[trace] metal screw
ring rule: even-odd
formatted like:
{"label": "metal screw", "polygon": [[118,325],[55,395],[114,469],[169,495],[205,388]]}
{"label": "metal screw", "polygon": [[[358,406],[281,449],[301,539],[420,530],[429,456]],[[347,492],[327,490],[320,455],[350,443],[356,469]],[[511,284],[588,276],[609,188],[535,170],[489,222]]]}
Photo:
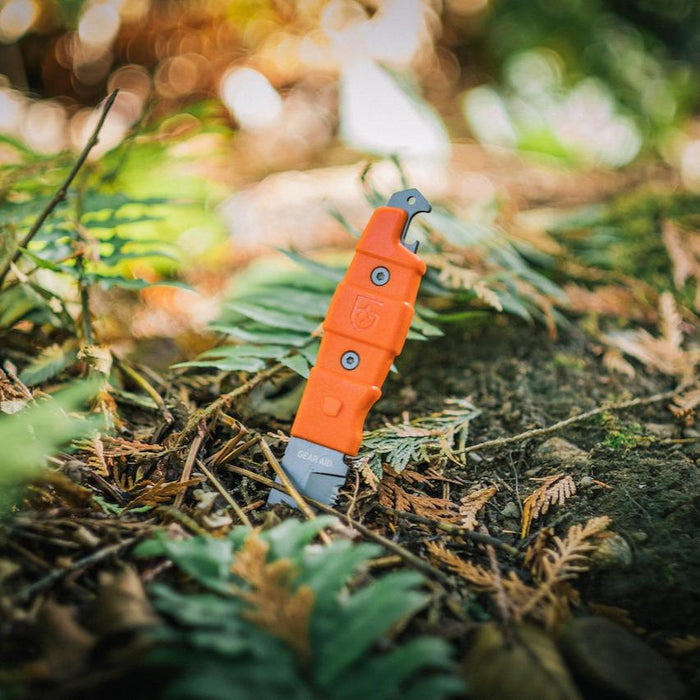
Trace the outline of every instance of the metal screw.
{"label": "metal screw", "polygon": [[390,272],[386,267],[382,266],[378,266],[372,270],[371,276],[371,280],[374,285],[379,286],[383,286],[389,281],[390,277]]}
{"label": "metal screw", "polygon": [[353,370],[359,365],[360,361],[360,357],[358,353],[354,351],[346,351],[341,357],[341,363],[342,367],[348,370]]}

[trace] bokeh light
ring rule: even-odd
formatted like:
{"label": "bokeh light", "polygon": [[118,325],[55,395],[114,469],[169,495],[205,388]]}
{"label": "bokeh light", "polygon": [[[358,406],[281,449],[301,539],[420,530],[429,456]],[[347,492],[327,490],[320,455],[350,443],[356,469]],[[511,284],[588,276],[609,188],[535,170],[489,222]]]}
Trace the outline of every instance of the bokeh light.
{"label": "bokeh light", "polygon": [[264,75],[258,71],[248,67],[233,67],[224,74],[220,86],[221,98],[226,106],[243,129],[262,129],[274,125],[280,118],[282,114],[282,100],[280,96]]}
{"label": "bokeh light", "polygon": [[31,28],[38,14],[38,7],[35,0],[8,0],[0,10],[0,41],[7,43],[14,41],[19,38]]}
{"label": "bokeh light", "polygon": [[78,34],[82,42],[89,46],[98,47],[109,45],[117,34],[120,24],[119,13],[115,3],[106,1],[89,5],[81,16],[78,27]]}

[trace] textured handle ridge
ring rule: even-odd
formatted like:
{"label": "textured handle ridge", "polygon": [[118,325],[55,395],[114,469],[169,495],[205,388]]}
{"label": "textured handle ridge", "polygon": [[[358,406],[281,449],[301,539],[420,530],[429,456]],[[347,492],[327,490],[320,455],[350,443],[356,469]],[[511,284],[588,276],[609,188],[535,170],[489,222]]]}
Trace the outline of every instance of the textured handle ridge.
{"label": "textured handle ridge", "polygon": [[421,279],[426,269],[425,263],[402,243],[401,238],[408,220],[408,214],[404,209],[386,206],[375,210],[358,244],[352,261],[344,278],[335,291],[323,326],[324,332],[316,365],[312,370],[291,432],[293,436],[305,439],[352,456],[356,455],[362,442],[362,431],[366,415],[381,394],[380,390],[394,359],[402,350],[414,312],[414,305]]}

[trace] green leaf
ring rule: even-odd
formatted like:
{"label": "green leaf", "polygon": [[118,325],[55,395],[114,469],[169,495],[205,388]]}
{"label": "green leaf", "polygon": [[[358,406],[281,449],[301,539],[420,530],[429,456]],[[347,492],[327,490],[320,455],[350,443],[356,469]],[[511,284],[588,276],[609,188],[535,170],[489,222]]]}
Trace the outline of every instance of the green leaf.
{"label": "green leaf", "polygon": [[331,688],[339,676],[361,657],[375,641],[396,623],[414,613],[425,603],[426,597],[412,590],[423,580],[416,572],[406,571],[391,574],[356,593],[344,602],[341,614],[332,618],[318,621],[318,638],[322,639],[319,644],[317,665],[314,670],[316,679],[323,688]]}
{"label": "green leaf", "polygon": [[155,539],[142,543],[136,548],[135,553],[141,556],[166,556],[171,559],[181,568],[204,586],[216,592],[229,593],[232,581],[230,570],[232,559],[232,552],[230,543],[226,540],[200,536],[187,540],[171,540],[162,532],[158,532]]}
{"label": "green leaf", "polygon": [[308,334],[302,333],[290,333],[278,332],[271,330],[268,326],[252,324],[245,327],[219,323],[209,324],[209,330],[220,332],[228,335],[235,339],[243,342],[261,344],[278,344],[284,346],[299,346],[308,341]]}
{"label": "green leaf", "polygon": [[376,545],[364,543],[354,545],[349,541],[339,541],[320,549],[306,550],[302,553],[301,564],[300,582],[311,586],[316,595],[316,605],[323,608],[329,607],[337,604],[337,597],[345,584],[372,556],[379,556],[381,549]]}
{"label": "green leaf", "polygon": [[13,445],[12,449],[5,449],[0,465],[0,489],[9,484],[32,478],[37,475],[44,466],[46,459],[73,440],[88,434],[98,425],[98,416],[88,417],[74,413],[97,391],[97,383],[92,380],[73,384],[55,394],[50,398],[41,400],[19,412],[8,416],[0,415],[0,445]]}
{"label": "green leaf", "polygon": [[274,328],[280,328],[289,330],[313,332],[319,324],[303,315],[277,312],[269,309],[240,301],[227,304],[227,308],[236,312],[250,319]]}
{"label": "green leaf", "polygon": [[310,371],[309,363],[303,355],[299,354],[284,357],[280,360],[283,364],[304,378],[308,379]]}
{"label": "green leaf", "polygon": [[154,556],[166,554],[213,593],[180,593],[161,583],[150,589],[157,609],[178,625],[160,631],[160,643],[146,660],[146,665],[167,669],[171,680],[165,697],[200,698],[249,698],[257,700],[262,697],[343,700],[361,696],[379,700],[396,700],[416,686],[437,700],[463,690],[463,684],[453,675],[448,645],[438,639],[420,638],[404,644],[394,643],[387,653],[386,633],[400,620],[413,613],[424,603],[425,597],[414,589],[423,579],[414,572],[393,573],[350,594],[346,590],[354,574],[381,550],[375,545],[338,541],[326,546],[309,546],[320,530],[335,520],[326,516],[310,521],[287,520],[273,528],[256,534],[269,544],[266,562],[289,561],[298,572],[290,584],[309,586],[315,595],[311,615],[311,660],[297,658],[292,648],[265,629],[258,627],[247,613],[249,605],[231,585],[247,585],[232,578],[230,565],[252,531],[247,528],[235,527],[225,539],[199,537],[173,542],[165,539],[164,533],[137,548],[139,553]]}
{"label": "green leaf", "polygon": [[20,372],[20,379],[28,386],[34,386],[53,377],[66,368],[74,364],[77,359],[77,350],[75,341],[69,340],[61,346],[54,344],[43,349],[41,353],[27,366]]}
{"label": "green leaf", "polygon": [[329,526],[335,519],[331,516],[320,516],[311,521],[298,521],[294,519],[289,519],[272,529],[262,533],[262,537],[271,544],[271,553],[274,558],[288,558],[295,559],[300,556],[306,547],[322,529]]}
{"label": "green leaf", "polygon": [[303,255],[293,250],[281,250],[287,257],[300,265],[318,277],[326,279],[336,284],[342,280],[345,274],[345,268],[332,267],[310,259]]}
{"label": "green leaf", "polygon": [[[363,675],[359,678],[354,670],[336,680],[333,694],[334,700],[352,700],[359,697],[370,698],[374,700],[391,700],[395,698],[403,697],[402,684],[418,673],[430,669],[446,670],[451,667],[449,646],[442,640],[425,637],[421,637],[410,641],[390,653],[367,660]],[[426,698],[442,697],[444,693],[436,692],[437,688],[428,686],[432,691],[419,697]],[[455,684],[451,687],[462,692],[466,689],[463,684]],[[434,676],[423,680],[437,680]],[[445,679],[446,675],[436,677]],[[411,688],[412,684],[406,687]]]}
{"label": "green leaf", "polygon": [[270,291],[253,294],[244,297],[240,297],[240,301],[297,314],[301,311],[307,316],[318,319],[323,319],[326,314],[331,297],[325,292],[296,289],[292,287],[285,287],[284,293],[280,293],[280,289],[271,289]]}

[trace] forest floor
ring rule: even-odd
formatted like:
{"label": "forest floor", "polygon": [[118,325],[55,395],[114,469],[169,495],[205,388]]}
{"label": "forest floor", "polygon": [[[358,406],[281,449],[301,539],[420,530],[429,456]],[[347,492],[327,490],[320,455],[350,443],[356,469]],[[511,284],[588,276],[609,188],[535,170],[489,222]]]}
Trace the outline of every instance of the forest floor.
{"label": "forest floor", "polygon": [[[673,175],[661,169],[586,177],[506,164],[490,173],[507,195],[497,221],[460,229],[460,216],[442,210],[444,230],[426,228],[433,270],[421,308],[445,333],[408,342],[367,421],[365,442],[332,509],[301,500],[304,512],[266,503],[301,395],[302,381],[295,359],[308,369],[307,357],[296,347],[252,345],[230,365],[205,364],[170,370],[167,365],[224,340],[187,325],[175,291],[161,288],[90,297],[100,346],[65,331],[23,321],[3,333],[2,412],[21,416],[25,406],[40,407],[63,381],[90,374],[103,378],[98,408],[113,424],[49,458],[48,468],[17,497],[0,530],[0,696],[40,698],[144,697],[305,699],[450,697],[449,692],[421,694],[421,681],[429,682],[450,656],[450,678],[477,700],[679,699],[700,692],[700,519],[696,377],[697,350],[687,340],[696,321],[691,283],[698,284],[697,195],[679,194]],[[257,326],[287,320],[295,342],[318,325],[330,293],[326,287],[271,287],[280,308],[265,308]],[[366,634],[333,685],[314,644],[336,643],[335,654],[343,660],[346,620],[332,636],[324,624],[365,593],[363,606],[388,620],[384,627],[371,618],[348,634],[347,647]],[[70,337],[73,359],[26,386],[18,372]],[[170,302],[170,310],[150,308],[161,328],[178,327],[146,341],[128,336],[147,295]],[[292,522],[334,516],[301,536],[323,544],[296,551],[289,542],[278,551],[269,543]],[[539,219],[557,223],[546,207],[592,205],[557,241]],[[331,587],[304,557],[324,552],[338,555],[333,601],[321,600]],[[623,192],[606,214],[589,217],[611,187]],[[308,576],[319,604],[313,608],[290,572]],[[300,291],[317,310],[307,318],[286,295]],[[375,663],[397,688],[381,692],[371,684]],[[446,642],[433,656],[410,651],[427,638]],[[274,244],[287,245],[306,224],[288,216],[290,231]],[[647,174],[661,172],[659,192],[638,187]],[[240,269],[213,272],[220,302],[224,279]],[[501,313],[496,291],[512,301],[511,314]],[[527,305],[537,322],[527,323],[515,315]],[[509,253],[494,265],[489,244]],[[480,250],[478,240],[486,227],[495,237]],[[470,169],[479,174],[479,152],[468,154]],[[444,231],[456,229],[466,238],[455,244]],[[413,570],[423,575],[420,584],[401,576]],[[338,244],[337,228],[322,244]],[[510,298],[503,280],[516,280]],[[319,278],[329,270],[314,259]],[[41,439],[42,425],[28,433]],[[175,692],[172,678],[185,679]]]}
{"label": "forest floor", "polygon": [[[696,685],[697,637],[700,597],[697,431],[673,418],[668,398],[625,410],[601,412],[591,418],[539,437],[471,452],[463,465],[450,463],[436,480],[405,486],[407,491],[458,502],[470,492],[496,487],[480,519],[490,535],[522,552],[545,526],[562,533],[570,524],[598,516],[609,516],[612,546],[597,557],[580,583],[579,619],[611,619],[647,641],[641,648],[628,648],[615,637],[594,637],[597,651],[566,657],[579,689],[587,697],[682,697],[664,656],[686,684]],[[90,452],[64,458],[64,475],[34,488],[27,508],[11,522],[0,549],[3,577],[2,666],[30,684],[36,697],[91,697],[103,688],[125,687],[138,696],[151,686],[135,671],[133,627],[140,624],[144,601],[112,603],[113,613],[126,619],[94,619],[96,594],[104,609],[104,573],[127,564],[137,567],[145,582],[173,579],[173,568],[141,562],[130,555],[132,544],[148,535],[160,520],[180,529],[226,531],[201,522],[191,488],[182,515],[169,506],[160,506],[160,512],[111,514],[93,499],[100,492],[102,505],[129,490],[125,483],[137,465],[151,482],[177,479],[173,465],[142,451],[137,460],[126,440],[110,474],[99,478],[90,473]],[[409,343],[370,418],[369,429],[445,410],[445,399],[467,397],[480,412],[469,424],[469,445],[518,434],[635,397],[662,395],[674,387],[672,381],[641,370],[633,380],[608,371],[575,326],[553,341],[541,328],[499,319],[479,330],[456,330],[429,344]],[[336,507],[343,514],[352,502],[353,519],[425,560],[425,542],[435,539],[434,528],[391,515],[381,508],[382,496],[361,485],[358,473],[352,471]],[[446,637],[460,654],[468,653],[475,622],[499,614],[487,597],[466,595],[448,566],[443,584],[455,591],[469,613],[457,615],[443,603],[413,623],[410,628]],[[522,502],[544,479],[560,473],[572,478],[576,491],[541,517],[526,538],[521,540]],[[263,507],[269,488],[221,469],[220,482],[246,509],[253,522],[267,525],[296,514],[282,506],[270,511]],[[127,407],[123,413],[135,438],[168,446],[168,426],[159,418]],[[266,434],[278,455],[283,445],[273,431],[289,429],[289,421],[247,406],[246,428]],[[230,439],[230,425],[211,423],[198,451],[202,460],[210,457]],[[254,446],[233,462],[270,477],[271,472]],[[589,670],[590,654],[613,654],[610,668]],[[278,406],[293,379],[274,385]],[[207,387],[188,385],[179,389],[210,398]],[[520,565],[507,553],[501,564],[504,572]],[[412,566],[409,560],[387,559],[388,567]],[[80,621],[99,642],[86,644]],[[635,675],[655,688],[653,696],[642,689]],[[476,697],[486,697],[484,681],[477,681]],[[176,425],[186,418],[172,402]],[[35,612],[46,607],[38,625]],[[228,414],[241,417],[234,404]]]}

